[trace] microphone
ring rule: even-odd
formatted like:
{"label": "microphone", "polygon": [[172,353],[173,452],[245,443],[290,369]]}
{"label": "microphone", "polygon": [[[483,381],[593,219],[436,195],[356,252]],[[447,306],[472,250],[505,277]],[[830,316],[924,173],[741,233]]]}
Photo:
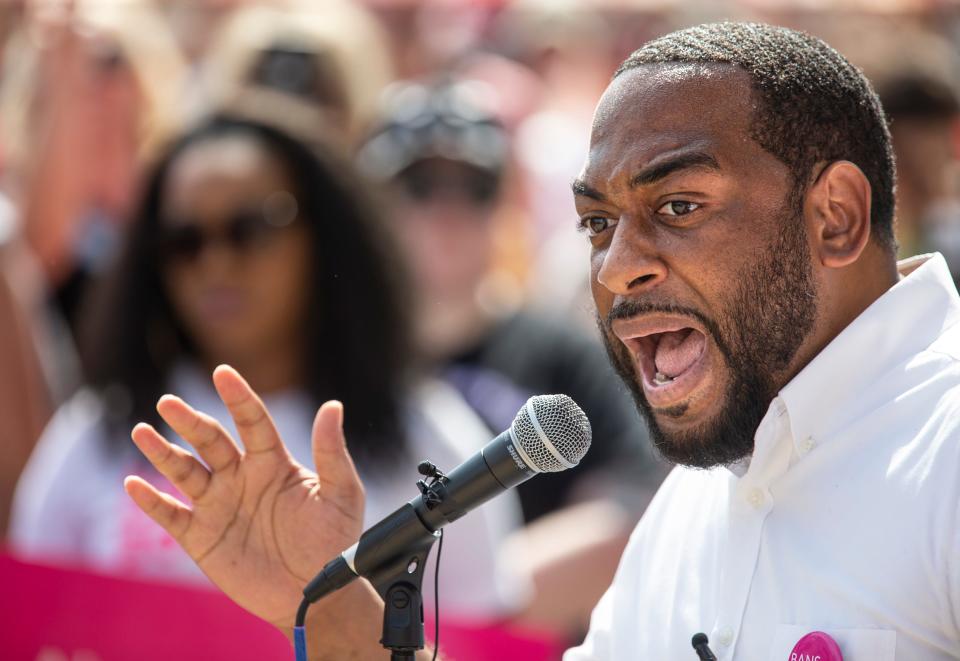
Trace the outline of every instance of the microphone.
{"label": "microphone", "polygon": [[[558,472],[576,466],[589,449],[592,433],[587,417],[576,403],[567,395],[542,395],[530,398],[516,416],[509,429],[497,436],[476,454],[445,475],[436,472],[433,484],[418,483],[422,493],[364,532],[357,543],[326,564],[323,569],[304,589],[305,600],[311,603],[347,585],[359,576],[374,579],[377,574],[406,561],[406,555],[433,539],[434,533],[490,499],[542,472]],[[421,470],[433,468],[429,462],[423,462]]]}
{"label": "microphone", "polygon": [[692,645],[698,656],[701,661],[717,661],[717,658],[708,646],[709,640],[705,633],[696,633],[692,639]]}

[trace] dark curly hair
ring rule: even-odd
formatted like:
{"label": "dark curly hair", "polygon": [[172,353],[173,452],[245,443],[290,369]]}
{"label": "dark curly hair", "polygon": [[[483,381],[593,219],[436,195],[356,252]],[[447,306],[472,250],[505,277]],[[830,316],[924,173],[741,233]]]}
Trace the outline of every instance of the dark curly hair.
{"label": "dark curly hair", "polygon": [[273,126],[243,118],[223,115],[211,118],[186,133],[165,149],[148,174],[120,258],[99,288],[95,288],[84,318],[89,322],[82,333],[81,356],[87,381],[106,395],[112,425],[127,428],[136,420],[158,421],[154,405],[167,386],[172,367],[184,356],[195,356],[197,350],[175,312],[163,285],[161,257],[156,247],[160,237],[162,201],[171,168],[190,147],[207,140],[235,136],[252,139],[280,161],[291,178],[298,207],[309,228],[313,271],[309,286],[307,337],[303,388],[318,405],[328,399],[340,399],[346,407],[345,431],[356,458],[385,459],[403,447],[400,397],[411,361],[406,279],[378,209],[370,202],[371,195],[347,160],[332,149],[306,143]]}
{"label": "dark curly hair", "polygon": [[628,57],[615,72],[614,78],[631,69],[650,64],[731,64],[745,71],[750,77],[757,106],[752,122],[751,137],[763,148],[788,166],[794,179],[793,200],[799,204],[815,163],[842,160],[854,162],[864,173],[871,185],[872,197],[871,228],[875,239],[890,250],[896,249],[893,228],[895,203],[894,192],[895,164],[887,122],[879,99],[865,76],[835,50],[821,40],[802,32],[763,24],[724,22],[697,26],[671,33],[647,43]]}

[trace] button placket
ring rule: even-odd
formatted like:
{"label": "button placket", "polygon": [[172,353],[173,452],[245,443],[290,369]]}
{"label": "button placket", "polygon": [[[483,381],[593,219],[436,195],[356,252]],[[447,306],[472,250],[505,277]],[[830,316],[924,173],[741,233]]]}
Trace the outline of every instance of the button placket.
{"label": "button placket", "polygon": [[721,586],[722,595],[712,633],[711,639],[716,641],[715,653],[721,661],[728,661],[734,658],[739,633],[756,570],[756,565],[762,542],[764,521],[775,504],[768,485],[786,469],[793,444],[790,440],[787,415],[774,417],[773,424],[760,425],[756,445],[761,451],[754,454],[752,463],[746,475],[735,485],[731,494],[726,558]]}
{"label": "button placket", "polygon": [[[763,523],[770,508],[770,498],[763,489],[746,487],[731,501],[730,522],[728,545],[728,556],[721,585],[722,600],[711,635],[717,646],[714,651],[721,661],[727,661],[733,658],[738,631],[741,624],[754,574],[761,544]],[[756,500],[757,505],[752,504],[750,500]]]}

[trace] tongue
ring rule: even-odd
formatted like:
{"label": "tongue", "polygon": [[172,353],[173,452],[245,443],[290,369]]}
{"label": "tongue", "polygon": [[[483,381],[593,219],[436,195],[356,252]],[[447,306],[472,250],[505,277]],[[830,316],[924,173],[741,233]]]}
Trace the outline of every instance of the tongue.
{"label": "tongue", "polygon": [[657,346],[655,357],[656,370],[671,378],[678,376],[691,367],[701,354],[705,345],[705,336],[695,329],[685,329],[683,330],[663,333]]}

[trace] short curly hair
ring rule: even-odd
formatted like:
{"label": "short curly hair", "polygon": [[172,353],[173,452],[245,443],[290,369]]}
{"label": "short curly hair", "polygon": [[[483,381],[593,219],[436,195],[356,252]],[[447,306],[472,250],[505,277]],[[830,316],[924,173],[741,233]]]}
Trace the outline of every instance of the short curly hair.
{"label": "short curly hair", "polygon": [[893,250],[896,245],[893,232],[895,163],[887,121],[877,95],[863,73],[823,41],[805,33],[765,24],[722,22],[683,29],[653,40],[632,53],[615,72],[614,78],[641,65],[662,64],[730,64],[747,71],[758,106],[752,120],[751,137],[763,148],[788,166],[794,179],[794,199],[798,204],[816,163],[847,160],[857,164],[871,184],[872,198],[871,226],[873,235],[881,245]]}

